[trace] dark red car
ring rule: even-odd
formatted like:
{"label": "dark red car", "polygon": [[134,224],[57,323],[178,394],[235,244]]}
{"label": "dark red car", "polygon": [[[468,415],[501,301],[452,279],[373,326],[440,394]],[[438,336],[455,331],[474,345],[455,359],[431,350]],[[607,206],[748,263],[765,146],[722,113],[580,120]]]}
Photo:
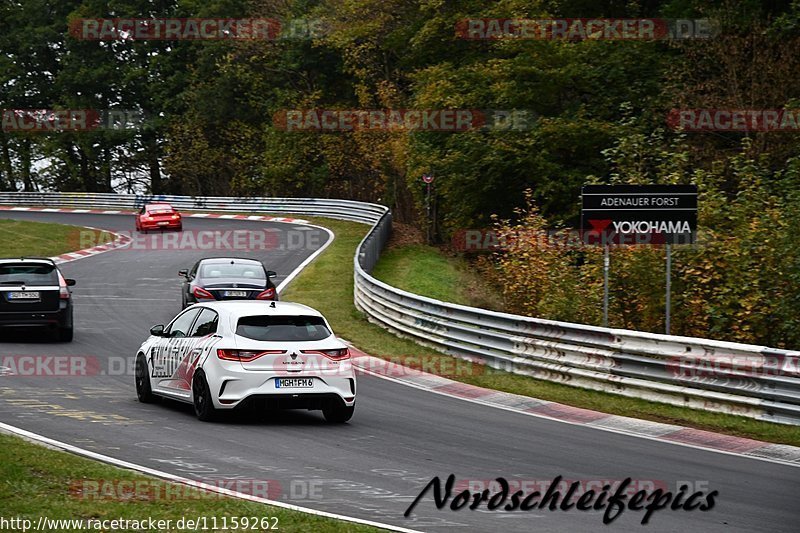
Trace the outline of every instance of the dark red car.
{"label": "dark red car", "polygon": [[182,219],[180,213],[175,210],[170,204],[164,203],[154,203],[143,206],[136,216],[136,230],[146,233],[151,230],[182,230]]}

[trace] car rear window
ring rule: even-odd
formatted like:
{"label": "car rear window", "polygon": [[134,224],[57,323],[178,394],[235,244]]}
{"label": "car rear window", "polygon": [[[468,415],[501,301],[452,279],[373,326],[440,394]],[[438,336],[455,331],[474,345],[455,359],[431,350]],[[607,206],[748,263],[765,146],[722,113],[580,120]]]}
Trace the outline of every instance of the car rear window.
{"label": "car rear window", "polygon": [[59,285],[57,270],[53,265],[39,264],[5,264],[0,266],[0,284],[10,285],[16,283],[24,283],[30,285]]}
{"label": "car rear window", "polygon": [[265,341],[312,341],[325,339],[332,334],[322,318],[317,316],[248,316],[239,318],[236,330],[237,335],[254,340]]}
{"label": "car rear window", "polygon": [[152,207],[147,210],[148,213],[153,214],[171,214],[174,212],[173,208],[169,207]]}
{"label": "car rear window", "polygon": [[219,263],[213,263],[211,264],[206,264],[201,267],[200,277],[205,278],[244,278],[251,279],[266,280],[266,274],[262,266],[257,264],[241,264]]}

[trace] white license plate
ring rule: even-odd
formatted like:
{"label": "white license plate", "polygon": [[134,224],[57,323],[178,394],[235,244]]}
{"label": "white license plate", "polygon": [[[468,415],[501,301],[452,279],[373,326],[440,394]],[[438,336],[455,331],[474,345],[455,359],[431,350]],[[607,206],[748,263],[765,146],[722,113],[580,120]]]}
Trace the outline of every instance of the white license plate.
{"label": "white license plate", "polygon": [[245,297],[249,294],[248,293],[247,291],[224,291],[224,296],[229,297]]}
{"label": "white license plate", "polygon": [[162,226],[168,225],[170,223],[167,221],[163,221],[165,222],[158,222],[157,225]]}
{"label": "white license plate", "polygon": [[8,292],[8,299],[40,299],[40,292],[36,291],[27,291],[25,292]]}
{"label": "white license plate", "polygon": [[276,388],[313,388],[313,379],[309,378],[280,378],[275,380]]}

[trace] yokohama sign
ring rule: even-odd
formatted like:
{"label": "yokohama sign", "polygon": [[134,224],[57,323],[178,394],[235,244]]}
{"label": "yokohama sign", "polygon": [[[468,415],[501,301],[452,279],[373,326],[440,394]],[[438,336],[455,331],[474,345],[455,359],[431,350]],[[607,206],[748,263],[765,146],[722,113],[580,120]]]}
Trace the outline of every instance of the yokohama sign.
{"label": "yokohama sign", "polygon": [[582,222],[583,242],[590,244],[693,244],[696,238],[697,218],[697,187],[692,185],[587,185],[582,190]]}

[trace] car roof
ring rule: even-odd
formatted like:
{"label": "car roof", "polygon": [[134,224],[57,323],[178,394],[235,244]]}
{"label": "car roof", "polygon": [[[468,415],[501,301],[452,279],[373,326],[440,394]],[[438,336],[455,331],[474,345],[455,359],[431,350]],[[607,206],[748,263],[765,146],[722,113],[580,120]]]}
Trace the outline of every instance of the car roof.
{"label": "car roof", "polygon": [[200,264],[221,264],[234,262],[252,264],[263,266],[259,260],[247,258],[227,257],[216,257],[214,258],[205,258],[200,260]]}
{"label": "car roof", "polygon": [[53,259],[42,257],[19,257],[15,258],[0,258],[0,264],[9,263],[23,263],[25,262],[55,265],[55,261]]}
{"label": "car roof", "polygon": [[206,307],[213,310],[237,316],[248,316],[256,314],[263,315],[279,315],[284,316],[288,315],[301,316],[299,315],[323,316],[320,312],[308,306],[299,303],[283,301],[274,301],[275,307],[272,301],[248,300],[230,300],[228,301],[218,301],[203,303],[198,306],[202,307]]}

